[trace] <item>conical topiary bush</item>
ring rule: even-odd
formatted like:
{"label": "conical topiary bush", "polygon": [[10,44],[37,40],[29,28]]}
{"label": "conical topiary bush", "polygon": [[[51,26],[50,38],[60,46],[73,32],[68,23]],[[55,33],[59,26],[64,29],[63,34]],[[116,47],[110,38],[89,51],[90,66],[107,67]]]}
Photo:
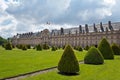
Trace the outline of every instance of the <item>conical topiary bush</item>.
{"label": "conical topiary bush", "polygon": [[75,74],[79,72],[79,64],[77,59],[71,46],[70,45],[66,45],[65,49],[64,50],[63,54],[58,64],[58,70],[61,72],[59,73],[70,74]]}
{"label": "conical topiary bush", "polygon": [[39,43],[36,47],[37,52],[38,51],[42,51],[42,47]]}
{"label": "conical topiary bush", "polygon": [[50,50],[55,51],[57,50],[55,46],[52,46],[52,49]]}
{"label": "conical topiary bush", "polygon": [[83,51],[82,47],[80,45],[78,48],[78,51]]}
{"label": "conical topiary bush", "polygon": [[12,44],[9,42],[5,44],[5,49],[8,50],[12,50]]}
{"label": "conical topiary bush", "polygon": [[27,50],[27,46],[26,45],[22,45],[22,50],[25,50],[23,51]]}
{"label": "conical topiary bush", "polygon": [[98,47],[98,48],[102,54],[105,60],[106,59],[114,59],[114,54],[110,45],[106,39],[104,37],[99,44]]}
{"label": "conical topiary bush", "polygon": [[111,44],[113,45],[111,46],[113,51],[115,55],[120,55],[120,48],[116,45],[118,44],[113,43],[115,44]]}
{"label": "conical topiary bush", "polygon": [[88,51],[84,59],[84,63],[89,64],[97,64],[95,65],[99,64],[103,64],[104,63],[104,59],[101,53],[97,48],[93,47],[91,47]]}

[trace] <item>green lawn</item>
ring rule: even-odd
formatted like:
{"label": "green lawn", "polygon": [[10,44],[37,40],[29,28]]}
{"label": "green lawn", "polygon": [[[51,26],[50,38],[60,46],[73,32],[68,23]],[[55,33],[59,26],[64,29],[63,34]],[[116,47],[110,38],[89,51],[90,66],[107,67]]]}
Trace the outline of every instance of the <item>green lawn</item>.
{"label": "green lawn", "polygon": [[[0,79],[3,78],[13,76],[20,74],[22,74],[34,71],[43,69],[55,66],[57,66],[58,63],[61,56],[63,52],[63,50],[59,50],[55,51],[56,52],[50,50],[38,51],[32,49],[30,50],[24,51],[16,49],[14,49],[10,51],[4,50],[4,49],[0,47]],[[86,52],[85,51],[81,53],[82,52],[75,51],[76,55],[79,60],[83,60],[83,58]]]}
{"label": "green lawn", "polygon": [[115,56],[115,60],[105,60],[105,63],[102,65],[93,65],[81,64],[80,67],[81,71],[80,69],[80,75],[71,76],[67,76],[56,73],[59,71],[55,70],[51,72],[45,73],[44,73],[40,75],[35,75],[37,76],[29,77],[22,80],[120,80],[120,56]]}

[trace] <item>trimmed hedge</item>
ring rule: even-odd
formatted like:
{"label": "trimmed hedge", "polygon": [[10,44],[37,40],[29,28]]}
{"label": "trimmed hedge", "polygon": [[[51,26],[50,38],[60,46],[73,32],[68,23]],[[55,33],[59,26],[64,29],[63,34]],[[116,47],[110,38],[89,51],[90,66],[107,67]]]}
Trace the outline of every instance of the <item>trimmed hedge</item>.
{"label": "trimmed hedge", "polygon": [[90,47],[88,45],[83,49],[85,50],[89,50]]}
{"label": "trimmed hedge", "polygon": [[42,47],[44,48],[42,49],[48,50],[49,49],[49,45],[46,43],[45,44],[44,43]]}
{"label": "trimmed hedge", "polygon": [[42,46],[40,44],[36,46],[36,50],[38,51],[42,51]]}
{"label": "trimmed hedge", "polygon": [[95,64],[95,65],[99,64],[103,64],[104,63],[104,59],[101,53],[97,48],[93,47],[91,47],[88,51],[84,59],[84,63],[89,64]]}
{"label": "trimmed hedge", "polygon": [[26,45],[22,45],[22,50],[27,50],[27,46]]}
{"label": "trimmed hedge", "polygon": [[66,45],[65,49],[64,50],[63,54],[58,64],[58,70],[61,72],[59,73],[70,74],[75,74],[79,72],[79,64],[77,59],[71,46],[70,45]]}
{"label": "trimmed hedge", "polygon": [[78,51],[83,51],[82,47],[80,45],[78,48]]}
{"label": "trimmed hedge", "polygon": [[31,45],[27,45],[27,49],[31,49]]}
{"label": "trimmed hedge", "polygon": [[120,48],[116,45],[118,44],[113,43],[115,44],[111,44],[113,45],[111,46],[113,51],[115,55],[120,55]]}
{"label": "trimmed hedge", "polygon": [[102,54],[105,60],[106,59],[114,59],[114,54],[110,45],[106,39],[104,37],[99,44],[98,47],[98,48]]}
{"label": "trimmed hedge", "polygon": [[54,51],[58,50],[56,49],[58,48],[54,46],[53,45],[51,50]]}
{"label": "trimmed hedge", "polygon": [[5,44],[5,49],[8,50],[12,50],[12,44],[9,42]]}

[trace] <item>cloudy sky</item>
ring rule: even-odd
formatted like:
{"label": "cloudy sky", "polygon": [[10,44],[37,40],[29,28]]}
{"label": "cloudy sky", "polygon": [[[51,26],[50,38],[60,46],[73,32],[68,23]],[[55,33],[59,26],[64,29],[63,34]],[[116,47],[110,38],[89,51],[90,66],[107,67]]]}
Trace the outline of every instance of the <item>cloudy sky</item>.
{"label": "cloudy sky", "polygon": [[[78,26],[79,24],[83,25],[87,23],[87,24],[98,23],[102,21],[103,23],[107,23],[109,19],[110,20],[113,22],[117,22],[120,21],[120,1],[118,0],[0,0],[0,36],[4,37],[5,38],[11,37],[17,33],[29,32],[33,31],[34,32],[40,31],[47,28],[48,29],[58,29],[61,27],[65,28],[74,27]],[[50,24],[50,25],[45,23],[49,22]]]}

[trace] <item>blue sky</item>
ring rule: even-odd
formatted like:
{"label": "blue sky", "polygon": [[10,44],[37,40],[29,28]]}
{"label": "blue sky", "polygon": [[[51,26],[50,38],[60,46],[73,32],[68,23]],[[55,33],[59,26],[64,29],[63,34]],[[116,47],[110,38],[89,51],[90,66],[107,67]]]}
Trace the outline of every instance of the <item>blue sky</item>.
{"label": "blue sky", "polygon": [[[113,22],[118,22],[120,19],[120,4],[119,0],[0,0],[0,36],[4,37],[6,38],[11,37],[17,33],[29,32],[33,31],[34,32],[40,31],[46,28],[51,30],[52,29],[58,29],[61,27],[66,28],[75,27],[79,25],[79,24],[83,25],[87,23],[87,24],[91,25],[89,24],[97,23],[97,24],[102,21],[103,23],[107,23],[110,19]],[[46,24],[46,22],[50,22],[51,23],[50,25]]]}

